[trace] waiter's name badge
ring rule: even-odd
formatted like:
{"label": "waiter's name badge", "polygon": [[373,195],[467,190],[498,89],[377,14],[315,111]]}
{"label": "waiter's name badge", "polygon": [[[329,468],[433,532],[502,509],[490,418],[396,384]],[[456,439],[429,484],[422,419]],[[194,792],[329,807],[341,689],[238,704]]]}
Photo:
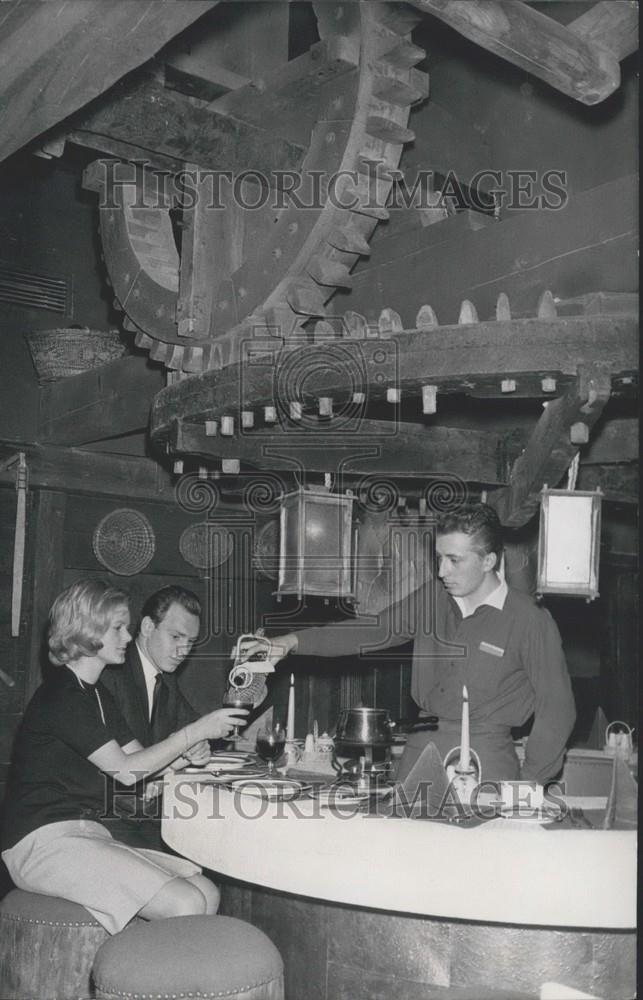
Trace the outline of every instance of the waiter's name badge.
{"label": "waiter's name badge", "polygon": [[479,649],[484,652],[497,657],[503,657],[505,652],[504,648],[488,643],[482,640],[479,645]]}

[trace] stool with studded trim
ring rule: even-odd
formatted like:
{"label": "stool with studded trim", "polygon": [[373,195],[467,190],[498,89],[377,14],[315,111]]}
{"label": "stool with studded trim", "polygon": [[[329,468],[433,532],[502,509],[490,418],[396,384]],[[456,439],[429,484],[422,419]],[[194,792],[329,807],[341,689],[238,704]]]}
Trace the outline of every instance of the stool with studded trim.
{"label": "stool with studded trim", "polygon": [[233,917],[193,915],[164,919],[130,925],[104,943],[96,955],[93,972],[96,996],[100,1000],[184,1000],[197,997],[201,1000],[220,998],[231,1000],[284,1000],[283,962],[277,949],[265,934],[254,926]]}
{"label": "stool with studded trim", "polygon": [[0,902],[0,997],[15,1000],[76,1000],[93,996],[90,978],[94,955],[109,935],[84,907],[60,898],[13,889]]}

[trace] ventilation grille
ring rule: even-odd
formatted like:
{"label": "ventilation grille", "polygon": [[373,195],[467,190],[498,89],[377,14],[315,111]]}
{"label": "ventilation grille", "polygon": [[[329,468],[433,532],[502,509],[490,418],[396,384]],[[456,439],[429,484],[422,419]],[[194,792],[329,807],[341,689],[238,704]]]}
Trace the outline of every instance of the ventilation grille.
{"label": "ventilation grille", "polygon": [[71,308],[70,286],[67,279],[25,271],[0,262],[0,301],[25,308],[40,309],[62,314],[69,315]]}

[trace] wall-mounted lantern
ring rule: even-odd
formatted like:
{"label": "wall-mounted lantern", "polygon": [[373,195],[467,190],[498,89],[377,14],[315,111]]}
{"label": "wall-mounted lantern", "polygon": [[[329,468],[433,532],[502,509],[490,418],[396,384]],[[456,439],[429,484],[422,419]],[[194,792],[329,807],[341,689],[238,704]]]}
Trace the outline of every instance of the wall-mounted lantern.
{"label": "wall-mounted lantern", "polygon": [[354,497],[350,495],[331,494],[326,488],[301,488],[283,497],[280,516],[280,542],[278,595],[296,594],[300,599],[304,594],[354,599],[354,555],[357,534],[352,524]]}
{"label": "wall-mounted lantern", "polygon": [[537,590],[540,595],[550,593],[583,596],[590,602],[599,595],[598,589],[602,491],[550,490],[546,485],[541,492]]}

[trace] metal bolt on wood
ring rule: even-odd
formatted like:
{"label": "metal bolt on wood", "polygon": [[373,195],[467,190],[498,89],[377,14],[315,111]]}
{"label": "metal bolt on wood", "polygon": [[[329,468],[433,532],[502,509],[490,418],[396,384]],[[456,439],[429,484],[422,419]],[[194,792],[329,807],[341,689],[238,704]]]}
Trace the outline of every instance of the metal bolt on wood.
{"label": "metal bolt on wood", "polygon": [[422,398],[423,414],[433,414],[437,412],[437,385],[424,385],[422,388]]}
{"label": "metal bolt on wood", "polygon": [[572,444],[580,445],[589,443],[589,426],[583,422],[578,422],[571,425],[570,432],[570,440]]}

